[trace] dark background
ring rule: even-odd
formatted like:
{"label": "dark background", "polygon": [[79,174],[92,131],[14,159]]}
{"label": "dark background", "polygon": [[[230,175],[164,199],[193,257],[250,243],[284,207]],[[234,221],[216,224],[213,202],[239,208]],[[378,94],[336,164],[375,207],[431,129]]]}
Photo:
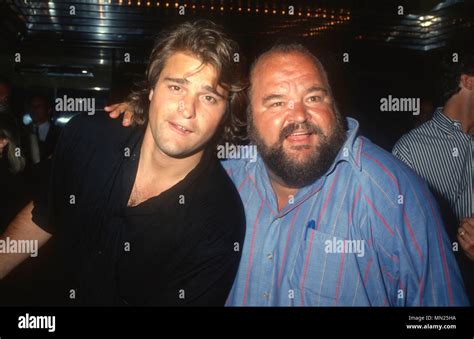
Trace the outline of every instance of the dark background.
{"label": "dark background", "polygon": [[[187,20],[208,18],[224,26],[240,44],[242,54],[250,63],[256,55],[277,39],[288,39],[303,42],[320,56],[327,68],[341,112],[359,119],[363,133],[381,146],[389,150],[402,134],[415,126],[417,118],[410,112],[380,112],[380,97],[414,97],[429,101],[435,107],[441,104],[436,88],[440,78],[439,66],[443,57],[474,48],[474,1],[442,0],[394,0],[375,1],[362,0],[304,1],[236,0],[232,1],[162,0],[78,0],[72,1],[2,0],[0,7],[0,75],[9,78],[14,88],[13,99],[17,114],[23,114],[28,111],[27,103],[29,95],[39,90],[55,98],[66,94],[77,97],[96,97],[96,110],[103,104],[122,100],[134,81],[140,78],[143,74],[154,36],[164,27]],[[349,53],[349,63],[343,63],[342,57],[345,52]],[[21,62],[15,63],[15,53],[21,53]],[[124,62],[124,53],[130,53],[130,62]],[[180,6],[185,6],[185,15],[180,15]],[[289,14],[289,6],[294,6],[294,15]],[[398,14],[399,6],[403,6],[403,15]]]}

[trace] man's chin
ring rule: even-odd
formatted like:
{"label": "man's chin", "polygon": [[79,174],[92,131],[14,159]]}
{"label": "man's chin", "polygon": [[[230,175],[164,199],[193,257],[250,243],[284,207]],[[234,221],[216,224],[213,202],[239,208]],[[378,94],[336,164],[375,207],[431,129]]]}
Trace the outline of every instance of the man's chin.
{"label": "man's chin", "polygon": [[179,145],[173,144],[175,145],[165,145],[161,147],[159,147],[162,152],[166,155],[172,158],[181,159],[192,156],[193,155],[203,150],[205,146],[194,145],[194,147],[188,147],[185,145]]}
{"label": "man's chin", "polygon": [[305,146],[293,146],[284,148],[284,154],[285,158],[295,164],[303,164],[307,162],[312,156],[314,156],[315,151],[314,148],[308,145],[303,145]]}

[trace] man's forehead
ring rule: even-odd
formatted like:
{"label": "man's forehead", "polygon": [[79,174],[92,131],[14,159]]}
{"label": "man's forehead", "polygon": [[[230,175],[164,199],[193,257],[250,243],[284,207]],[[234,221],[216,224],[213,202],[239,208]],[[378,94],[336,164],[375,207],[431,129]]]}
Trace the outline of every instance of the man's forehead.
{"label": "man's forehead", "polygon": [[327,85],[316,67],[312,65],[304,65],[307,67],[299,67],[293,63],[285,63],[284,66],[279,64],[275,67],[262,67],[262,71],[254,74],[252,81],[251,88],[252,92],[257,91],[261,95],[265,96],[271,94],[284,94],[288,92],[293,88],[304,91],[306,93],[313,92],[317,90],[327,91]]}
{"label": "man's forehead", "polygon": [[192,54],[184,52],[175,52],[167,58],[163,71],[166,73],[172,73],[186,79],[193,76],[198,74],[202,75],[205,74],[214,81],[217,77],[217,70],[212,65],[204,63],[200,58]]}
{"label": "man's forehead", "polygon": [[177,52],[168,57],[164,68],[161,75],[164,80],[172,80],[183,85],[187,85],[193,83],[208,89],[212,88],[220,94],[225,94],[226,92],[224,88],[218,83],[219,79],[219,74],[216,68],[211,64],[205,63],[198,57],[192,54],[184,52]]}
{"label": "man's forehead", "polygon": [[274,53],[265,56],[256,64],[251,76],[251,81],[253,85],[259,82],[275,82],[275,83],[295,80],[302,82],[313,82],[320,85],[323,81],[322,75],[319,69],[309,57],[300,53]]}

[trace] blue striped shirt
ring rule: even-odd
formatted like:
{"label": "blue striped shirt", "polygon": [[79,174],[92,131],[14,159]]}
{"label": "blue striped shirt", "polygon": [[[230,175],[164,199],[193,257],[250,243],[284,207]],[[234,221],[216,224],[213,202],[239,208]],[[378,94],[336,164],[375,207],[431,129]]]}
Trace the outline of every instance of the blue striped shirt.
{"label": "blue striped shirt", "polygon": [[349,132],[346,141],[328,172],[314,183],[301,189],[280,212],[277,208],[277,201],[261,156],[254,162],[244,159],[223,161],[224,165],[238,189],[245,207],[247,226],[239,270],[227,303],[232,306],[367,306],[468,305],[467,299],[458,269],[435,202],[424,182],[405,165],[365,138],[358,136],[358,122],[348,117]]}
{"label": "blue striped shirt", "polygon": [[470,217],[474,212],[473,208],[474,162],[473,154],[474,150],[474,137],[463,132],[460,123],[452,120],[443,113],[443,108],[438,108],[435,112],[432,119],[404,135],[394,146],[393,154],[405,163],[427,181],[433,193],[441,197],[448,203],[450,208],[454,213],[458,223],[461,219]]}

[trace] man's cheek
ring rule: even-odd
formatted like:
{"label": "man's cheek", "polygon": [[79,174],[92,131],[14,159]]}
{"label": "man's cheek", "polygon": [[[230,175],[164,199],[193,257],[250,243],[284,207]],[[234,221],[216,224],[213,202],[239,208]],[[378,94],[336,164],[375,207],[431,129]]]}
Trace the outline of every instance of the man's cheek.
{"label": "man's cheek", "polygon": [[277,118],[275,119],[271,119],[264,124],[263,127],[263,132],[267,134],[270,144],[274,144],[280,141],[281,134],[282,128],[283,130],[284,123],[283,119],[279,119]]}

